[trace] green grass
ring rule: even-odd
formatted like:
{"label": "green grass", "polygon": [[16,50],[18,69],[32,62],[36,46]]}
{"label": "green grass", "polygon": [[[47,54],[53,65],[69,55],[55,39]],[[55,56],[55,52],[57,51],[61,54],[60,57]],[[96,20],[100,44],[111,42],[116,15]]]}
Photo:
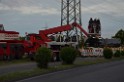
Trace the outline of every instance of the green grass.
{"label": "green grass", "polygon": [[49,73],[62,70],[70,69],[76,67],[90,65],[101,63],[109,62],[114,61],[120,60],[124,59],[124,57],[120,57],[122,58],[113,58],[110,60],[102,58],[96,58],[96,60],[90,61],[80,62],[82,61],[78,62],[74,63],[76,64],[70,65],[60,65],[52,66],[47,69],[42,69],[36,68],[31,70],[25,71],[16,72],[7,74],[5,75],[1,75],[0,78],[0,82],[9,82],[7,81],[11,82],[26,78],[40,75]]}
{"label": "green grass", "polygon": [[50,67],[47,69],[40,69],[38,68],[26,71],[17,72],[11,73],[4,75],[0,76],[0,82],[11,82],[22,79],[26,78],[40,75],[45,74],[52,72],[53,72],[66,69],[72,68],[74,65],[59,65],[54,67]]}
{"label": "green grass", "polygon": [[43,74],[49,71],[45,69],[40,70],[42,69],[32,69],[34,70],[24,71],[11,73],[4,75],[0,76],[0,82],[4,82],[9,81],[11,82],[16,80],[29,77],[38,75],[39,74]]}

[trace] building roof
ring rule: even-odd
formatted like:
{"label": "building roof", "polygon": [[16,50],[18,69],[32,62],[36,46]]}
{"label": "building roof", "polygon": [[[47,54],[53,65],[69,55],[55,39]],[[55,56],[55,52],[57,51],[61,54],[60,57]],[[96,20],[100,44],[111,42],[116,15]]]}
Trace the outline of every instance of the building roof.
{"label": "building roof", "polygon": [[13,31],[0,31],[0,33],[4,33],[11,34],[19,34],[19,32]]}

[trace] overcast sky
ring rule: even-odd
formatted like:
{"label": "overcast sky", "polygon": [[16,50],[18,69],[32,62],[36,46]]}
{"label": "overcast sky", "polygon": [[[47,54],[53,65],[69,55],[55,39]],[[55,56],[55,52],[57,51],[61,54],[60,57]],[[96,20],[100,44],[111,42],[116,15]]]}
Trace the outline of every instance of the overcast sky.
{"label": "overcast sky", "polygon": [[[0,23],[3,24],[4,24],[6,30],[12,30],[20,32],[20,35],[24,35],[26,33],[24,32],[33,33],[38,33],[38,30],[43,29],[45,29],[45,27],[51,28],[56,26],[60,26],[60,14],[61,4],[61,0],[0,0]],[[102,28],[102,36],[105,38],[109,38],[115,34],[118,30],[123,29],[124,29],[124,0],[81,0],[82,2],[82,19],[83,27],[86,31],[87,30],[88,22],[91,17],[94,18],[98,18],[101,20]]]}

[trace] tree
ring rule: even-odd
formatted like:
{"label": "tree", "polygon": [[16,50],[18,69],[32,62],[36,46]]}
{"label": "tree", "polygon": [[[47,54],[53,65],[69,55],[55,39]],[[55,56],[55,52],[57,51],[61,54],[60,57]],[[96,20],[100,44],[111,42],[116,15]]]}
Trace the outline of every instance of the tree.
{"label": "tree", "polygon": [[25,40],[25,37],[19,37],[19,40]]}
{"label": "tree", "polygon": [[35,59],[37,63],[37,66],[40,68],[48,68],[48,63],[50,62],[51,58],[51,52],[52,54],[51,50],[45,47],[42,47],[38,49],[35,56]]}
{"label": "tree", "polygon": [[113,55],[113,54],[112,50],[108,48],[104,48],[103,53],[104,58],[109,59],[111,59]]}
{"label": "tree", "polygon": [[113,38],[117,38],[121,40],[121,44],[123,44],[124,46],[124,29],[123,31],[122,29],[118,31]]}
{"label": "tree", "polygon": [[63,64],[73,64],[74,60],[75,61],[77,54],[78,56],[77,50],[71,47],[64,47],[60,52],[60,56],[63,62]]}

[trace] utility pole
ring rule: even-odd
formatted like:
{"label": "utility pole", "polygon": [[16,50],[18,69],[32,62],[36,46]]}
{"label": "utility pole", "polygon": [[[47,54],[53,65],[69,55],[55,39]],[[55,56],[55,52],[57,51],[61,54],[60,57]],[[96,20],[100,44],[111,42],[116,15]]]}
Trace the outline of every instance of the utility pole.
{"label": "utility pole", "polygon": [[[74,23],[75,22],[82,26],[81,13],[81,0],[61,0],[61,26]],[[79,33],[77,28],[73,28],[72,30],[68,31],[66,31],[66,36],[68,37],[72,34],[74,34],[78,37],[78,34],[79,36],[81,32],[80,31]],[[78,40],[79,38],[76,39]]]}

